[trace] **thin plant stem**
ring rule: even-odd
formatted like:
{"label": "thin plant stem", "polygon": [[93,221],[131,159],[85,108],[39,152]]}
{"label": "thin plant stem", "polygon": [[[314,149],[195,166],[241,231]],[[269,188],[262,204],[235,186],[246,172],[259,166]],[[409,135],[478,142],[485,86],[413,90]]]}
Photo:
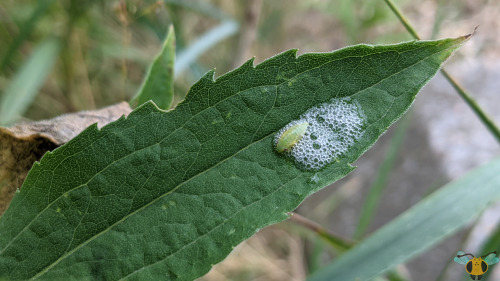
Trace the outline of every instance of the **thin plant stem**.
{"label": "thin plant stem", "polygon": [[341,251],[345,251],[351,248],[354,244],[354,242],[345,239],[341,237],[330,232],[317,223],[294,212],[290,212],[290,221],[301,225],[316,233],[324,239],[334,247]]}
{"label": "thin plant stem", "polygon": [[443,69],[440,70],[443,75],[450,83],[453,87],[464,100],[471,108],[474,112],[480,119],[482,122],[494,136],[500,144],[500,130],[494,122],[489,115],[486,114],[477,103],[475,99],[464,90],[453,77],[452,77]]}
{"label": "thin plant stem", "polygon": [[420,40],[420,38],[417,32],[404,16],[398,8],[393,4],[392,0],[384,0],[389,7],[398,18],[399,20],[404,26],[410,35],[414,38],[418,40]]}
{"label": "thin plant stem", "polygon": [[[441,69],[441,72],[448,81],[462,98],[466,103],[468,105],[497,140],[500,144],[500,130],[492,120],[492,118],[487,115],[477,103],[473,97],[468,93],[443,69]],[[408,21],[397,7],[393,4],[392,0],[384,0],[389,7],[412,36],[414,38],[419,40],[421,38],[413,27]]]}

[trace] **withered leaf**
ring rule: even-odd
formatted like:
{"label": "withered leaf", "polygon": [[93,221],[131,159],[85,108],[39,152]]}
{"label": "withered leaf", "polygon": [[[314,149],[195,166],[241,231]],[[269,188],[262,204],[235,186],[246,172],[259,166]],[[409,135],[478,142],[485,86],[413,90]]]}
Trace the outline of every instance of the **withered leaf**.
{"label": "withered leaf", "polygon": [[33,122],[26,122],[18,124],[8,128],[0,127],[0,216],[5,211],[13,197],[17,189],[20,188],[27,174],[34,162],[39,160],[45,152],[50,151],[67,142],[73,138],[90,125],[96,123],[101,127],[117,119],[123,115],[128,115],[132,110],[126,101],[118,104],[110,106],[94,111],[85,111],[67,114],[52,119]]}

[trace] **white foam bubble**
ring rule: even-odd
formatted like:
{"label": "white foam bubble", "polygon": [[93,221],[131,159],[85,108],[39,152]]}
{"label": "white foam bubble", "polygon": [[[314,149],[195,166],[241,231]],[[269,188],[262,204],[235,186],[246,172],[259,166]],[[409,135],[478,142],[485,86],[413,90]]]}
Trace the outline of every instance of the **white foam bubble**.
{"label": "white foam bubble", "polygon": [[309,170],[318,170],[338,159],[362,136],[366,118],[360,106],[348,97],[346,98],[334,98],[328,102],[312,108],[308,110],[297,120],[292,121],[277,133],[275,137],[275,145],[282,134],[290,127],[298,123],[307,122],[309,125],[303,137],[293,146],[284,153],[286,155],[294,159],[297,166],[302,169]]}

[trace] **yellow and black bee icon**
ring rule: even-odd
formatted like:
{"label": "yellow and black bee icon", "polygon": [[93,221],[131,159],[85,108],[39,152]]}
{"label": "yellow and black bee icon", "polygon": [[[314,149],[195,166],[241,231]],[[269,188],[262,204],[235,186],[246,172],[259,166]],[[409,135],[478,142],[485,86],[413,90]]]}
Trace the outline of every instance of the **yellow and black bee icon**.
{"label": "yellow and black bee icon", "polygon": [[[462,251],[458,251],[456,256],[453,260],[457,263],[465,265],[465,269],[471,276],[472,280],[476,280],[475,278],[477,275],[477,280],[481,280],[482,276],[487,272],[489,264],[490,266],[499,262],[496,251],[487,254],[480,257],[475,257],[469,253],[465,253]],[[470,260],[468,256],[472,257]]]}

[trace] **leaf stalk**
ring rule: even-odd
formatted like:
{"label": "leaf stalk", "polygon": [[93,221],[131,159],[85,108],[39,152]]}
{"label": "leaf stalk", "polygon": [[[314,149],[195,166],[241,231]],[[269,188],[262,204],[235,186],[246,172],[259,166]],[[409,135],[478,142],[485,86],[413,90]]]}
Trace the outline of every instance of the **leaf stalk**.
{"label": "leaf stalk", "polygon": [[298,224],[303,226],[316,233],[330,244],[335,248],[340,250],[345,251],[353,247],[355,243],[352,241],[347,240],[337,235],[332,233],[317,223],[301,215],[294,212],[290,212],[290,221]]}

